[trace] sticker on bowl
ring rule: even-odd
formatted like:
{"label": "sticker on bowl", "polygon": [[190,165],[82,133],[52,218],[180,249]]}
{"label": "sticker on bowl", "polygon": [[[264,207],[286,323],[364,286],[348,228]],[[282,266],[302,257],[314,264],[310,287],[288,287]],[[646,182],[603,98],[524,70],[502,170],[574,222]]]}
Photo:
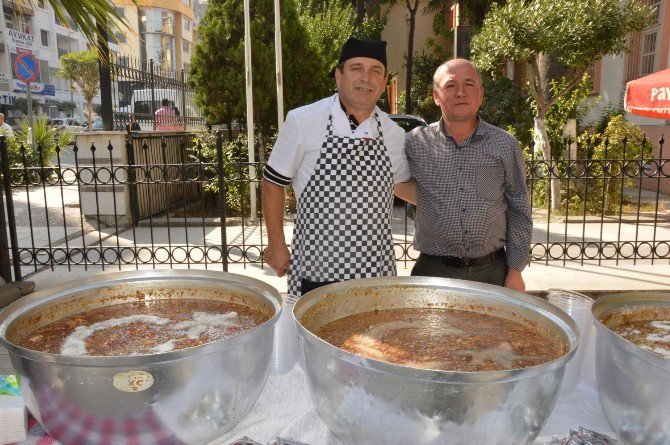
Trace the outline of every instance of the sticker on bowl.
{"label": "sticker on bowl", "polygon": [[149,373],[142,371],[130,371],[116,374],[113,379],[113,386],[120,391],[129,392],[139,392],[150,388],[154,382],[153,376]]}

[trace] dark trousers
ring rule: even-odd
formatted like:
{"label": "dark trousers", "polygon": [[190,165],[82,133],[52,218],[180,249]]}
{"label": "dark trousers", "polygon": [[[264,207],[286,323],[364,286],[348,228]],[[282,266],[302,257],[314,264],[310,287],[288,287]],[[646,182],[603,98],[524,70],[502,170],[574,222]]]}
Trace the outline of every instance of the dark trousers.
{"label": "dark trousers", "polygon": [[429,276],[467,280],[503,286],[508,270],[508,268],[505,257],[496,258],[492,258],[490,263],[473,266],[463,267],[457,267],[445,264],[438,257],[421,253],[414,266],[411,273],[412,276]]}
{"label": "dark trousers", "polygon": [[301,296],[312,290],[319,288],[323,286],[337,282],[337,281],[320,282],[316,282],[308,280],[303,278],[302,280],[301,278]]}

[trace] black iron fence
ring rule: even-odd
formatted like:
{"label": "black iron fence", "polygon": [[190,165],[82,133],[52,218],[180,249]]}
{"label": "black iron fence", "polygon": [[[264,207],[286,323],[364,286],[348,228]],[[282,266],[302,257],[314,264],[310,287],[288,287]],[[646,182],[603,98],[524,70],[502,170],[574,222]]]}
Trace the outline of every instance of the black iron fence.
{"label": "black iron fence", "polygon": [[[261,165],[247,163],[246,148],[209,135],[198,141],[191,133],[123,134],[119,148],[109,144],[58,148],[48,167],[21,162],[10,163],[7,144],[0,140],[3,199],[7,214],[0,212],[0,255],[4,279],[23,277],[47,268],[99,267],[103,268],[146,267],[199,268],[226,270],[232,264],[264,263],[261,253],[267,242],[261,213],[260,178]],[[605,151],[599,158],[571,159],[550,162],[537,159],[528,161],[528,184],[533,204],[534,230],[531,262],[670,261],[670,160],[661,140],[653,157],[615,158]],[[407,264],[419,256],[413,247],[413,208],[398,202],[394,210],[393,227],[397,261]],[[294,202],[289,198],[286,222],[289,239]],[[560,201],[552,201],[551,180],[560,191]]]}
{"label": "black iron fence", "polygon": [[[158,130],[197,130],[205,128],[205,122],[201,109],[195,102],[195,91],[188,83],[188,76],[184,70],[173,70],[164,68],[153,60],[143,62],[127,55],[112,57],[110,64],[112,105],[113,111],[114,129],[139,131]],[[166,101],[169,112],[158,117],[156,113]]]}

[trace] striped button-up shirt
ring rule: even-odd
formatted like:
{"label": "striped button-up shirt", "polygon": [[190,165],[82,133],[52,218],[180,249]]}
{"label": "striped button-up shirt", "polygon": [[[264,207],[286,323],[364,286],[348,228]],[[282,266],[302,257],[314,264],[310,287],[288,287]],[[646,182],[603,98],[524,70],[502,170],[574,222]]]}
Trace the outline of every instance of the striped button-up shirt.
{"label": "striped button-up shirt", "polygon": [[434,255],[445,255],[475,258],[488,254],[504,246],[507,252],[507,264],[512,268],[522,271],[528,262],[532,230],[532,218],[525,178],[525,163],[522,150],[518,142],[512,135],[480,119],[479,125],[473,134],[459,145],[452,137],[446,134],[442,120],[425,127],[418,127],[406,136],[406,151],[412,175],[417,181],[417,202],[414,245],[419,252]]}

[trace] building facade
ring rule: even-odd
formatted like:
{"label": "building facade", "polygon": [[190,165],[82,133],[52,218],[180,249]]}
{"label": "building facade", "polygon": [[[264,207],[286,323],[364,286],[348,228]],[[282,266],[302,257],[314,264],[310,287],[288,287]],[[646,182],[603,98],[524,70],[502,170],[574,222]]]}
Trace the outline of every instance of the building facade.
{"label": "building facade", "polygon": [[[625,90],[627,82],[670,67],[670,0],[637,0],[655,9],[650,25],[642,31],[629,34],[628,39],[629,52],[618,55],[609,55],[595,63],[592,71],[593,85],[591,100],[592,108],[587,116],[583,119],[583,123],[589,123],[597,120],[607,108],[623,108]],[[644,117],[626,113],[626,119],[640,126],[651,139],[658,139],[662,133],[668,134],[669,121]]]}
{"label": "building facade", "polygon": [[137,6],[131,0],[114,0],[117,13],[128,21],[131,31],[124,33],[116,33],[115,38],[118,48],[116,56],[123,65],[123,57],[135,58],[140,64],[145,65],[150,60],[154,60],[154,66],[160,70],[173,72],[188,71],[195,41],[195,0],[147,0],[142,2],[141,6]]}
{"label": "building facade", "polygon": [[[22,62],[21,54],[28,52],[38,60],[39,77],[30,85],[35,114],[53,117],[69,115],[84,116],[85,104],[82,95],[66,80],[56,75],[60,67],[59,57],[70,52],[85,50],[89,47],[86,40],[73,22],[59,23],[51,6],[43,0],[34,1],[35,8],[26,1],[2,0],[4,19],[0,27],[0,111],[9,116],[22,114],[15,101],[19,99],[26,99],[26,83],[22,82],[16,72],[17,59]],[[155,68],[178,75],[182,70],[188,70],[194,45],[195,27],[194,0],[146,0],[139,7],[129,0],[115,0],[114,3],[118,14],[127,21],[130,30],[110,36],[110,51],[117,62],[121,64],[133,61],[145,67],[152,58]],[[94,104],[100,104],[99,96],[94,99]],[[74,103],[74,109],[64,104]]]}
{"label": "building facade", "polygon": [[65,53],[86,49],[86,42],[82,34],[71,24],[60,23],[56,18],[50,6],[42,0],[34,2],[35,9],[27,2],[17,2],[10,0],[2,0],[3,19],[0,25],[0,110],[9,116],[19,113],[13,106],[16,99],[26,99],[26,83],[21,81],[16,72],[16,65],[23,60],[19,56],[28,51],[38,60],[39,74],[36,80],[31,83],[31,94],[36,106],[34,111],[39,114],[55,116],[59,114],[59,108],[63,109],[61,104],[66,102],[75,103],[81,111],[83,102],[81,94],[72,90],[70,82],[60,78],[57,74],[60,67],[59,57]]}

